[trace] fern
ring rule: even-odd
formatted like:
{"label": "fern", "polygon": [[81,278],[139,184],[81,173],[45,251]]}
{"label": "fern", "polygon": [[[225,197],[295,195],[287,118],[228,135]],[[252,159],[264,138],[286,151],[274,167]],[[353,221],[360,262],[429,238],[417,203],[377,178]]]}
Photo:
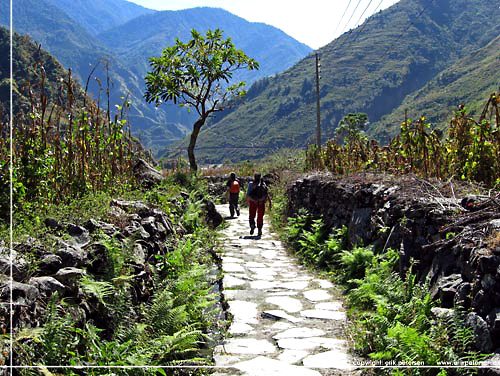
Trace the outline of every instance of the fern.
{"label": "fern", "polygon": [[87,276],[83,276],[80,280],[80,287],[83,292],[87,295],[89,295],[95,298],[102,304],[106,307],[106,300],[110,298],[115,292],[113,285],[111,283],[103,281],[96,281]]}
{"label": "fern", "polygon": [[343,281],[346,282],[352,279],[357,278],[364,278],[366,269],[371,265],[374,259],[374,254],[371,248],[356,247],[351,250],[344,250],[341,254],[340,262],[344,269],[341,276]]}

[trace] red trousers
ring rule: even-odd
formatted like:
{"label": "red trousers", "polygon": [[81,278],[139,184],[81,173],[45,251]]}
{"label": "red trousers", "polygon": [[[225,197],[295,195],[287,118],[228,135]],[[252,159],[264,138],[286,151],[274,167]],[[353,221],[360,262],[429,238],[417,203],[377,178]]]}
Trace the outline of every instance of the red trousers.
{"label": "red trousers", "polygon": [[263,224],[263,219],[265,212],[265,201],[261,201],[249,200],[249,219],[250,225],[251,227],[255,227],[255,217],[257,213],[257,227],[262,228]]}

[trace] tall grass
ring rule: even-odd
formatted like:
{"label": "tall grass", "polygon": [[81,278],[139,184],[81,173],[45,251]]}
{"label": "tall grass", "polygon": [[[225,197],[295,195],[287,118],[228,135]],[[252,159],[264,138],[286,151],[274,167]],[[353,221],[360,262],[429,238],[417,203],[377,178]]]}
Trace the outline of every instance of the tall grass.
{"label": "tall grass", "polygon": [[47,94],[47,75],[44,68],[40,62],[36,62],[33,66],[29,66],[30,74],[34,79],[18,85],[29,102],[19,107],[23,109],[12,118],[13,152],[11,156],[8,124],[0,122],[0,217],[5,219],[8,213],[9,181],[9,168],[12,157],[13,167],[13,198],[15,211],[23,211],[30,202],[39,205],[57,203],[88,193],[106,189],[130,183],[132,174],[132,162],[141,148],[132,138],[125,111],[129,105],[125,98],[123,104],[116,106],[117,113],[111,119],[111,109],[102,110],[98,104],[91,100],[75,81],[70,69],[65,77],[61,76],[56,97]]}
{"label": "tall grass", "polygon": [[454,178],[482,183],[490,187],[500,183],[500,132],[499,93],[492,93],[477,119],[470,115],[465,107],[461,106],[456,112],[449,125],[446,138],[442,139],[442,132],[436,129],[431,130],[431,126],[424,117],[414,121],[407,119],[401,124],[400,134],[386,146],[381,146],[374,140],[369,140],[361,136],[351,142],[342,144],[339,139],[329,140],[321,151],[315,146],[309,146],[306,155],[307,169],[325,169],[340,174],[368,170],[397,173],[413,173],[422,177]]}

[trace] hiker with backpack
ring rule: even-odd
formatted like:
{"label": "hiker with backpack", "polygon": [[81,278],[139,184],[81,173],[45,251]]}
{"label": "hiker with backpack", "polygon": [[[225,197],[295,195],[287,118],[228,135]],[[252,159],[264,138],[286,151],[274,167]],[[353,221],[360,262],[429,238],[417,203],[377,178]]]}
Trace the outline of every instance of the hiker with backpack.
{"label": "hiker with backpack", "polygon": [[265,212],[265,205],[266,201],[269,201],[269,208],[272,208],[272,203],[267,186],[261,177],[261,174],[254,174],[254,180],[250,182],[247,190],[247,201],[249,205],[249,215],[250,231],[250,235],[253,235],[256,226],[255,219],[256,214],[257,216],[257,220],[258,236],[262,236],[263,219]]}
{"label": "hiker with backpack", "polygon": [[231,171],[230,177],[226,184],[227,188],[227,200],[229,203],[230,215],[232,219],[236,211],[237,216],[241,215],[240,214],[239,201],[240,186],[241,186],[240,180],[237,178],[235,173]]}

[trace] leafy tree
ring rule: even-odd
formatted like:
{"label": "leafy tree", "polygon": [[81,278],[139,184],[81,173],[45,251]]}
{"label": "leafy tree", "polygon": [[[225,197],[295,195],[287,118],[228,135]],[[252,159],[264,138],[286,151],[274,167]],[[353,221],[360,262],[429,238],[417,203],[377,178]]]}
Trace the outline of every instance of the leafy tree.
{"label": "leafy tree", "polygon": [[193,29],[191,33],[192,39],[186,43],[177,39],[175,45],[164,49],[160,57],[150,57],[150,65],[152,69],[145,78],[146,82],[146,91],[144,96],[149,103],[154,102],[158,105],[164,101],[173,101],[173,103],[195,108],[199,116],[198,120],[194,123],[188,148],[188,154],[191,171],[197,171],[197,166],[194,154],[194,150],[197,138],[201,128],[211,113],[223,110],[227,105],[230,99],[245,95],[245,81],[229,85],[229,81],[232,77],[234,71],[241,69],[258,69],[259,65],[254,59],[250,58],[241,50],[236,49],[230,38],[224,39],[221,29],[208,30],[205,37]]}
{"label": "leafy tree", "polygon": [[339,123],[339,125],[336,131],[337,136],[344,138],[344,142],[347,144],[352,144],[357,141],[363,139],[364,137],[362,132],[368,124],[368,116],[364,113],[350,113],[342,119]]}

